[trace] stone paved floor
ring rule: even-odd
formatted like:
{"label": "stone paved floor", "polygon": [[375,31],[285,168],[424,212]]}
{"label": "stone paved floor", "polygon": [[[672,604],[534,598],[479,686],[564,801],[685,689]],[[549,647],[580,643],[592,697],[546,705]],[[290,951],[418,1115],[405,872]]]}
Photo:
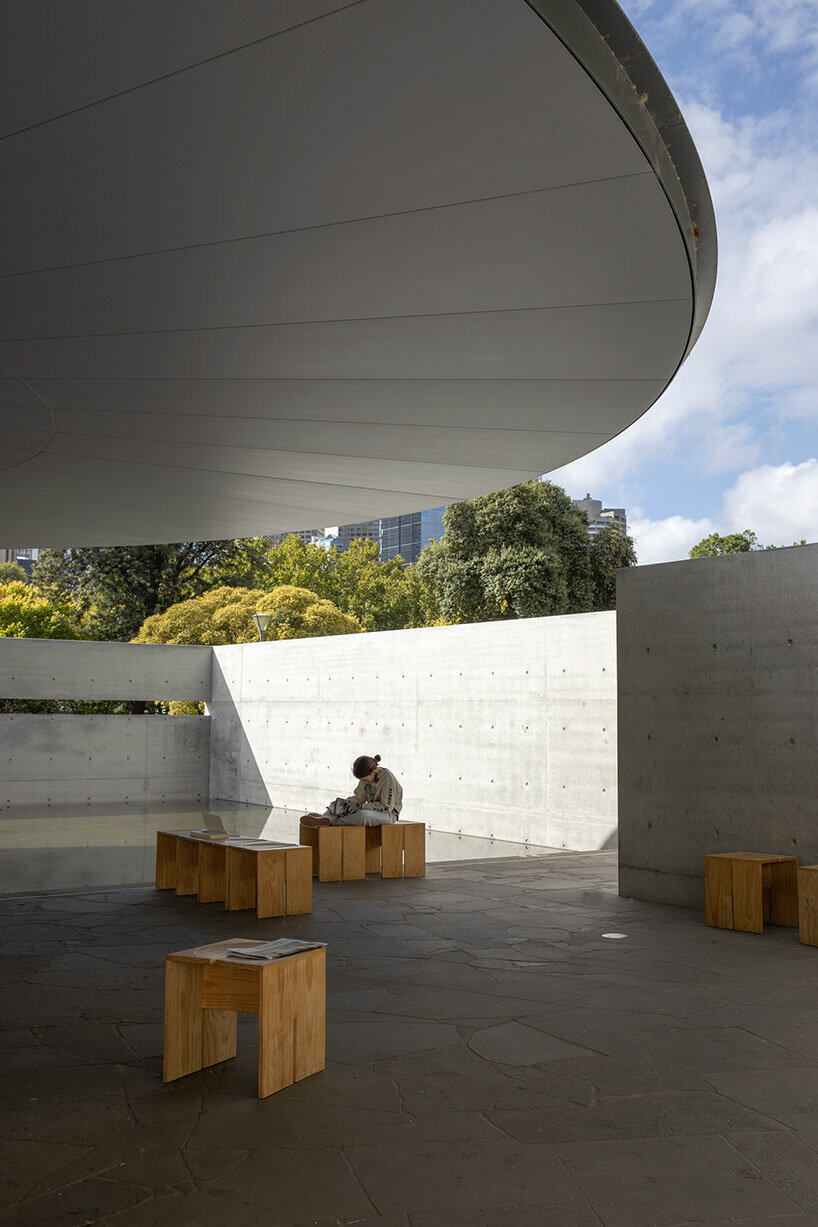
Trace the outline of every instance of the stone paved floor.
{"label": "stone paved floor", "polygon": [[[618,899],[612,853],[432,866],[426,880],[317,885],[314,915],[289,921],[260,921],[142,887],[2,900],[3,1021],[0,1084],[0,1224],[234,1227],[357,1224],[382,1227],[646,1227],[687,1223],[773,1227],[818,1227],[818,950],[801,946],[793,930],[771,929],[762,937],[706,929],[697,913]],[[261,1103],[255,1097],[255,1021],[241,1021],[238,1059],[170,1085],[160,1082],[164,954],[228,936],[273,937],[286,932],[328,940],[328,1070]],[[609,930],[628,934],[626,941],[602,938]]]}

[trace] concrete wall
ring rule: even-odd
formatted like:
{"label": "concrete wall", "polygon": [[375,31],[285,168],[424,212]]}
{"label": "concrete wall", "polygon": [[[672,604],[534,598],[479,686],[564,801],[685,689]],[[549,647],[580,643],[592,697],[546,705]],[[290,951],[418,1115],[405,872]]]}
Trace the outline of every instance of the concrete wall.
{"label": "concrete wall", "polygon": [[[41,805],[115,801],[132,802],[190,800],[207,796],[209,764],[209,720],[206,716],[44,715],[0,715],[0,805]],[[26,699],[206,699],[210,696],[211,648],[11,639],[0,639],[0,697]]]}
{"label": "concrete wall", "polygon": [[619,572],[618,597],[620,892],[629,897],[697,906],[702,906],[702,857],[709,852],[740,850],[798,855],[804,864],[818,863],[818,813],[815,806],[818,771],[818,545],[637,568]]}
{"label": "concrete wall", "polygon": [[211,704],[211,795],[225,799],[315,809],[352,790],[351,761],[360,753],[379,753],[405,786],[404,817],[422,819],[435,829],[575,849],[613,846],[616,835],[616,721],[615,614],[605,613],[215,648]]}
{"label": "concrete wall", "polygon": [[152,700],[205,700],[209,698],[211,679],[211,649],[207,647],[5,638],[0,638],[0,698],[13,699]]}
{"label": "concrete wall", "polygon": [[47,805],[120,801],[125,803],[153,801],[192,800],[207,796],[209,755],[209,721],[203,716],[47,715],[0,715],[0,805]]}

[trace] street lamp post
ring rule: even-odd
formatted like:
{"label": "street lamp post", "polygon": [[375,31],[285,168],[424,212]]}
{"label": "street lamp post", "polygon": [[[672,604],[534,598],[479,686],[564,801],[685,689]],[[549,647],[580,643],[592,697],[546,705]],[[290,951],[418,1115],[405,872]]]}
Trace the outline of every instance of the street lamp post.
{"label": "street lamp post", "polygon": [[252,617],[259,635],[259,641],[264,642],[266,631],[272,618],[272,614],[266,613],[255,613]]}

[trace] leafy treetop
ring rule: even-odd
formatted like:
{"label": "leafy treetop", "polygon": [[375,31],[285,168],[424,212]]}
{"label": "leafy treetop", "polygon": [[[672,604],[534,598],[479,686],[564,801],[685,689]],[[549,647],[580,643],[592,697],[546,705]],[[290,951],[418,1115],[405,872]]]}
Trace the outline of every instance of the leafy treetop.
{"label": "leafy treetop", "polygon": [[444,514],[445,537],[425,549],[418,564],[419,575],[436,590],[443,620],[469,622],[580,612],[612,607],[610,572],[619,557],[629,566],[633,548],[623,550],[607,537],[593,560],[585,513],[577,509],[564,491],[551,483],[533,480],[508,489],[450,506]]}
{"label": "leafy treetop", "polygon": [[43,551],[34,570],[33,582],[46,596],[59,601],[71,599],[79,610],[88,636],[92,638],[126,641],[134,636],[147,618],[187,598],[199,595],[216,586],[256,586],[265,573],[268,538],[121,547],[88,547]]}
{"label": "leafy treetop", "polygon": [[591,609],[600,611],[614,609],[616,605],[616,573],[618,569],[636,565],[637,559],[633,539],[612,524],[600,530],[590,541],[589,553],[591,565],[593,594]]}
{"label": "leafy treetop", "polygon": [[434,594],[414,566],[404,567],[400,559],[380,561],[377,542],[363,538],[355,539],[343,553],[334,547],[327,549],[300,541],[296,536],[290,536],[269,550],[266,584],[271,587],[282,584],[301,586],[334,603],[340,610],[355,617],[367,632],[427,625],[436,605]]}
{"label": "leafy treetop", "polygon": [[77,611],[68,603],[53,603],[27,583],[13,581],[9,583],[0,583],[0,637],[75,640],[85,638],[78,627]]}
{"label": "leafy treetop", "polygon": [[29,577],[26,571],[16,562],[0,562],[0,584],[4,585],[12,582],[29,583]]}
{"label": "leafy treetop", "polygon": [[[759,543],[756,533],[750,530],[744,530],[743,532],[724,535],[714,533],[704,538],[691,548],[689,555],[691,559],[762,550],[768,551],[783,547],[768,545],[764,546]],[[808,544],[804,538],[799,541],[793,543],[793,547]]]}
{"label": "leafy treetop", "polygon": [[747,552],[763,548],[758,544],[756,534],[749,529],[742,532],[725,535],[721,535],[715,532],[704,538],[691,548],[689,554],[690,558],[712,557],[721,555]]}
{"label": "leafy treetop", "polygon": [[271,613],[272,617],[264,639],[271,640],[358,633],[363,629],[357,620],[307,589],[284,585],[267,592],[257,589],[236,588],[223,586],[174,605],[162,613],[149,617],[133,641],[139,643],[194,644],[215,645],[253,642],[259,637],[252,617],[254,613]]}

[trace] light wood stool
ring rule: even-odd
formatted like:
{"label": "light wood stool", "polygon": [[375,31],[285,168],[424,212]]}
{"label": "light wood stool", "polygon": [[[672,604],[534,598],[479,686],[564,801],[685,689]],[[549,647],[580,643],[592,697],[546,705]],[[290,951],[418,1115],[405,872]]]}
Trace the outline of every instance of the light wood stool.
{"label": "light wood stool", "polygon": [[798,867],[798,897],[799,929],[800,941],[806,945],[818,946],[818,865]]}
{"label": "light wood stool", "polygon": [[360,880],[370,873],[380,874],[384,878],[425,876],[425,824],[421,822],[400,822],[373,826],[331,826],[315,827],[301,826],[299,840],[301,844],[309,844],[312,849],[312,872],[322,881]]}
{"label": "light wood stool", "polygon": [[258,918],[311,913],[312,907],[311,851],[308,847],[279,845],[268,841],[219,840],[211,841],[194,837],[187,831],[159,831],[157,835],[156,870],[157,889],[174,889],[177,895],[196,894],[199,902],[224,902],[226,911],[255,908]]}
{"label": "light wood stool", "polygon": [[320,948],[265,963],[228,957],[227,950],[236,946],[254,946],[265,943],[247,939],[234,939],[168,955],[166,960],[163,1081],[169,1082],[236,1056],[237,1011],[259,1015],[258,1098],[263,1098],[325,1068],[325,948]]}
{"label": "light wood stool", "polygon": [[301,825],[298,842],[311,847],[312,875],[317,877],[323,882],[364,879],[366,874],[365,859],[366,848],[365,835],[366,828],[362,826],[335,826],[311,827]]}
{"label": "light wood stool", "polygon": [[764,923],[794,927],[798,926],[797,856],[735,852],[708,855],[704,857],[705,921],[709,926],[762,933]]}

